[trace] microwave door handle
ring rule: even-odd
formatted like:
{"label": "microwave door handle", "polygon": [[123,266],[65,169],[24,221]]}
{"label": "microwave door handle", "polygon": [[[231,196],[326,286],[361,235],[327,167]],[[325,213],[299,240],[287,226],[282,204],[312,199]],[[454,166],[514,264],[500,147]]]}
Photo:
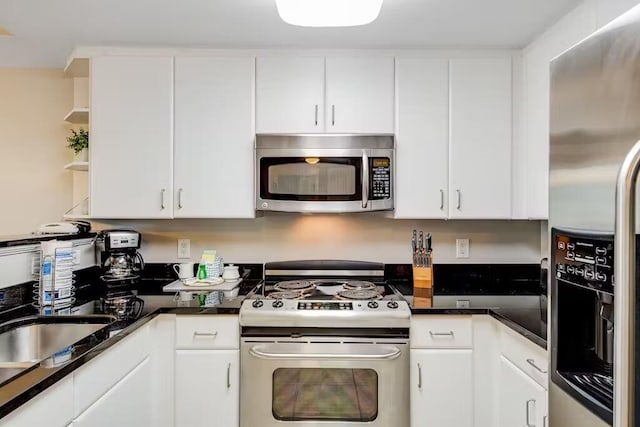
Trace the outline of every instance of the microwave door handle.
{"label": "microwave door handle", "polygon": [[369,197],[369,183],[370,179],[369,177],[370,173],[369,168],[369,160],[366,151],[363,151],[362,158],[362,208],[365,209],[368,207]]}
{"label": "microwave door handle", "polygon": [[262,359],[283,360],[281,359],[298,360],[386,360],[393,360],[400,356],[402,351],[397,347],[392,347],[381,351],[377,351],[354,353],[299,353],[283,351],[271,351],[261,346],[254,346],[249,350],[249,354],[255,357]]}

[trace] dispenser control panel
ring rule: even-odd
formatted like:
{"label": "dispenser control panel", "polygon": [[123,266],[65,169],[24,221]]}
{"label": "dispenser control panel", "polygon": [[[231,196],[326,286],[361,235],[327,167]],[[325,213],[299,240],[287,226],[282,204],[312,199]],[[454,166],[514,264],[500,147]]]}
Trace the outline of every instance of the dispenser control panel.
{"label": "dispenser control panel", "polygon": [[557,278],[577,285],[596,289],[604,292],[613,293],[613,264],[614,258],[613,243],[613,236],[598,235],[588,236],[581,236],[576,234],[562,233],[556,233],[554,241],[555,274]]}

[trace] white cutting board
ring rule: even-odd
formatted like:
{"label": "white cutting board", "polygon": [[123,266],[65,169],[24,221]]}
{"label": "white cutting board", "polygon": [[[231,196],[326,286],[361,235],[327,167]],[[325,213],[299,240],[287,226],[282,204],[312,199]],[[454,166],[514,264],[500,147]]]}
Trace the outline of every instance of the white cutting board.
{"label": "white cutting board", "polygon": [[242,283],[243,279],[236,279],[238,280],[226,281],[220,284],[214,285],[202,285],[204,286],[197,285],[189,286],[184,284],[181,280],[177,280],[163,287],[163,292],[173,293],[181,291],[189,291],[193,292],[202,291],[213,291],[217,290],[222,291],[229,291],[234,289]]}

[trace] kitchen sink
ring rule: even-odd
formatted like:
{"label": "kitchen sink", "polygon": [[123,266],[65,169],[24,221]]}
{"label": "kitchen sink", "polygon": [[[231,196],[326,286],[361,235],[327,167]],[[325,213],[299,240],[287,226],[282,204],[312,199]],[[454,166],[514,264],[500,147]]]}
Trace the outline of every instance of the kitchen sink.
{"label": "kitchen sink", "polygon": [[46,359],[63,351],[84,338],[107,326],[115,320],[112,316],[90,315],[92,316],[34,316],[17,319],[0,325],[0,368],[11,369],[21,369],[28,368]]}

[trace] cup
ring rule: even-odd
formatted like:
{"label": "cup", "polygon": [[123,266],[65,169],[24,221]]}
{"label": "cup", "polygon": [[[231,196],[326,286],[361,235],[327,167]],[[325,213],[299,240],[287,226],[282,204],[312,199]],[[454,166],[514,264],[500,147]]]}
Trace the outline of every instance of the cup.
{"label": "cup", "polygon": [[173,267],[174,270],[178,276],[179,279],[188,279],[194,277],[194,267],[195,263],[193,262],[174,264]]}

